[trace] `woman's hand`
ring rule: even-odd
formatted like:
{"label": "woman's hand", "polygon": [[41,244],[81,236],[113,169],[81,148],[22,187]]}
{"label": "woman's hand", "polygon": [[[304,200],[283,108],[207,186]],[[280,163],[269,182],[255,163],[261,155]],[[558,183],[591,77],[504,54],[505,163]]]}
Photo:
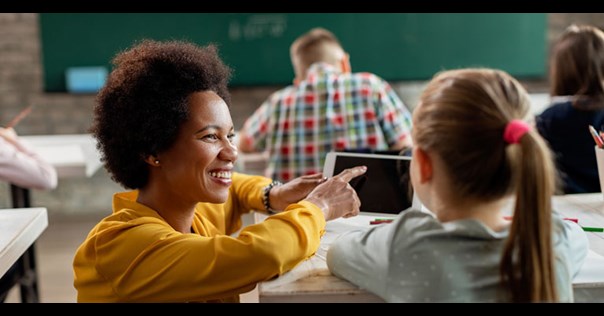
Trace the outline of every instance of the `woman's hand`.
{"label": "woman's hand", "polygon": [[15,144],[17,141],[18,136],[13,128],[6,128],[0,127],[0,137],[4,138],[6,141],[12,144]]}
{"label": "woman's hand", "polygon": [[367,169],[365,165],[352,168],[346,169],[339,174],[321,184],[309,193],[305,200],[313,203],[321,208],[327,221],[341,217],[349,217],[358,215],[361,203],[354,189],[350,186],[349,181],[365,173]]}
{"label": "woman's hand", "polygon": [[314,189],[320,184],[328,180],[320,172],[315,174],[302,176],[294,179],[282,185],[273,187],[270,192],[269,201],[272,209],[281,211],[291,204],[296,203],[303,199]]}

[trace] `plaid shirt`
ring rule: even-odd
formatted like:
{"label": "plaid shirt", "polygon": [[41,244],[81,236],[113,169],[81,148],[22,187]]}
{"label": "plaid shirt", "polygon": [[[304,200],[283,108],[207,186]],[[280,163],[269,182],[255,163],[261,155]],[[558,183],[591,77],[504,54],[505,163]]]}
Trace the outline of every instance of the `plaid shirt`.
{"label": "plaid shirt", "polygon": [[386,81],[370,73],[340,73],[331,65],[324,63],[316,63],[311,66],[305,80],[294,86],[288,86],[272,94],[246,121],[243,128],[249,137],[247,141],[258,151],[269,150],[270,157],[265,175],[276,180],[287,181],[302,175],[322,172],[326,153],[334,150],[355,149],[386,150],[400,140],[410,136],[411,126],[411,114]]}

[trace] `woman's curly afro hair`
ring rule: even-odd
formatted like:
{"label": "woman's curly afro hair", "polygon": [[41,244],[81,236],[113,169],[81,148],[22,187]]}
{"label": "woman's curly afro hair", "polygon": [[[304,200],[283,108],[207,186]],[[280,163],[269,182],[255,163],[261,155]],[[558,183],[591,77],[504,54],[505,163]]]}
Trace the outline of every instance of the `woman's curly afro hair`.
{"label": "woman's curly afro hair", "polygon": [[203,91],[214,91],[230,106],[230,100],[227,85],[231,70],[222,61],[218,55],[216,46],[210,45],[202,47],[195,44],[183,41],[166,41],[142,40],[125,51],[118,53],[113,60],[114,68],[110,74],[106,84],[98,94],[91,131],[98,141],[97,148],[102,152],[102,161],[114,180],[126,188],[137,189],[145,186],[148,180],[149,170],[144,160],[148,156],[160,153],[170,148],[175,141],[180,127],[189,117],[187,98],[193,93]]}

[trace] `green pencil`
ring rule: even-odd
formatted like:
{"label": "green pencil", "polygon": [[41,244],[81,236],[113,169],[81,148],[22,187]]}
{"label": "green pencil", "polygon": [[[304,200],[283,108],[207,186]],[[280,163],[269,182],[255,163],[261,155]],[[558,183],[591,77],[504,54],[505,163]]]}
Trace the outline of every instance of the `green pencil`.
{"label": "green pencil", "polygon": [[604,232],[604,228],[596,227],[582,227],[584,231],[589,232]]}

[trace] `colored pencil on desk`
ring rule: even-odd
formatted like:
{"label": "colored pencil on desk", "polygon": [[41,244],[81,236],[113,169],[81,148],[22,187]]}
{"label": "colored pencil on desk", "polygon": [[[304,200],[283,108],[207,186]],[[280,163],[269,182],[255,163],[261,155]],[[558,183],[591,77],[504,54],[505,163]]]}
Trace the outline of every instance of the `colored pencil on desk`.
{"label": "colored pencil on desk", "polygon": [[596,227],[584,227],[586,226],[582,227],[583,230],[587,232],[604,232],[604,228]]}
{"label": "colored pencil on desk", "polygon": [[597,131],[595,129],[592,125],[589,125],[589,129],[590,133],[596,144],[599,148],[603,148],[604,146],[604,142]]}
{"label": "colored pencil on desk", "polygon": [[370,225],[374,225],[381,224],[390,223],[394,220],[373,220],[375,221],[370,221]]}

